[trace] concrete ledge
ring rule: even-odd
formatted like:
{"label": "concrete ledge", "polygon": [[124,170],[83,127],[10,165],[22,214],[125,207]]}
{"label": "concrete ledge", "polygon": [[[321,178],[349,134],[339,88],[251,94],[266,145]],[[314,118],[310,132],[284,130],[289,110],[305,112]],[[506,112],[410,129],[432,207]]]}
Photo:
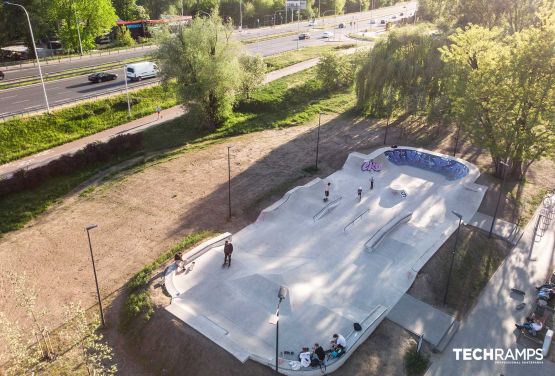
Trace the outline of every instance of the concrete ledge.
{"label": "concrete ledge", "polygon": [[377,231],[365,244],[366,250],[370,252],[374,250],[383,240],[386,236],[397,228],[404,223],[408,222],[412,217],[412,211],[410,212],[405,212],[392,219],[384,226]]}

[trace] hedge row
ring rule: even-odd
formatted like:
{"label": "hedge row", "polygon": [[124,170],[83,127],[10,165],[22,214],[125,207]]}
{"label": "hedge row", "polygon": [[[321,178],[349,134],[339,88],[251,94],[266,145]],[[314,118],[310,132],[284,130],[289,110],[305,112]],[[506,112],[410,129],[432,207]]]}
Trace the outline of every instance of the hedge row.
{"label": "hedge row", "polygon": [[83,169],[95,163],[101,162],[109,160],[123,152],[133,151],[141,148],[143,144],[143,136],[141,132],[136,134],[121,135],[103,143],[99,142],[90,144],[83,149],[71,155],[66,155],[54,160],[47,164],[33,169],[23,169],[19,170],[7,179],[0,180],[0,197],[10,194],[34,188],[51,178],[70,174],[78,170]]}

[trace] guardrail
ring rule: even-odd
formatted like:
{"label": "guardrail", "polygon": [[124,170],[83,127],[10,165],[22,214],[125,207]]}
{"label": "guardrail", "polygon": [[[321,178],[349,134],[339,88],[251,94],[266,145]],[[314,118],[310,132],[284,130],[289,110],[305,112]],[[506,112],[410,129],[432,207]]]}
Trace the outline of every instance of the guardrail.
{"label": "guardrail", "polygon": [[[76,98],[69,99],[49,104],[51,109],[65,106],[69,104],[85,101],[109,95],[122,94],[126,92],[125,87],[122,87],[100,92],[98,93],[87,95]],[[43,103],[42,105],[35,106],[19,111],[4,113],[0,113],[0,123],[18,116],[43,113],[47,110]],[[136,89],[159,84],[162,80],[159,78],[155,78],[157,79],[138,82],[129,87],[129,91],[132,91]]]}

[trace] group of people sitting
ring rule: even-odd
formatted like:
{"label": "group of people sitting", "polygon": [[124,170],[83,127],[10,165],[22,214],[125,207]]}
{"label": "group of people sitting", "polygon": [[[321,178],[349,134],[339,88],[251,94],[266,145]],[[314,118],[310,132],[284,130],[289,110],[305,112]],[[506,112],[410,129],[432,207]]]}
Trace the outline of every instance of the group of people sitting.
{"label": "group of people sitting", "polygon": [[537,298],[539,300],[548,301],[555,297],[555,283],[548,283],[541,286],[535,287],[538,291]]}
{"label": "group of people sitting", "polygon": [[543,322],[538,318],[535,317],[537,316],[533,313],[532,315],[526,318],[526,322],[522,324],[515,324],[516,327],[521,330],[527,330],[531,335],[536,336],[538,332],[540,332],[543,328]]}
{"label": "group of people sitting", "polygon": [[299,355],[299,359],[301,367],[319,367],[325,363],[326,357],[331,358],[337,358],[345,353],[346,345],[346,339],[340,334],[334,334],[332,339],[330,342],[331,348],[325,351],[319,343],[315,343],[310,352],[308,348],[303,348],[303,351]]}

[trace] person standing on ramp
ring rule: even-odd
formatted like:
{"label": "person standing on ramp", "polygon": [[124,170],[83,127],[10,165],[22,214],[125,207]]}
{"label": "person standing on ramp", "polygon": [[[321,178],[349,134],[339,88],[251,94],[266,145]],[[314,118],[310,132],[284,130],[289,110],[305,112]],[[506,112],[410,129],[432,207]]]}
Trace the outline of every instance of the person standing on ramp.
{"label": "person standing on ramp", "polygon": [[330,192],[331,183],[329,182],[328,182],[325,188],[324,196],[325,196],[323,200],[325,202],[327,202],[329,198]]}
{"label": "person standing on ramp", "polygon": [[225,255],[223,267],[225,267],[227,263],[228,268],[229,267],[231,266],[231,256],[233,251],[233,247],[232,243],[226,240],[225,242],[224,249],[224,257]]}
{"label": "person standing on ramp", "polygon": [[373,190],[374,184],[374,180],[373,175],[370,180],[370,190]]}
{"label": "person standing on ramp", "polygon": [[359,187],[357,191],[358,196],[358,200],[361,201],[362,195],[362,187]]}

